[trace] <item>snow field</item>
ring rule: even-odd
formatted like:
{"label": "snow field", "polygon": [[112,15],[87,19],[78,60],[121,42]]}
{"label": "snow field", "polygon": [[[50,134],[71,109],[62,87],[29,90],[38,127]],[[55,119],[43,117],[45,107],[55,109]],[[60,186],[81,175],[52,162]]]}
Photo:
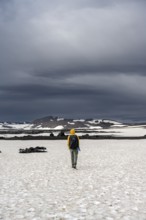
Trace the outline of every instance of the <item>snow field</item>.
{"label": "snow field", "polygon": [[[146,144],[146,140],[81,140],[81,152],[79,153],[78,170],[71,169],[70,154],[66,145],[66,141],[0,141],[0,149],[2,152],[0,155],[0,219],[9,220],[25,219],[26,220],[86,220],[110,220],[114,219],[129,220],[146,220]],[[43,146],[47,147],[48,153],[18,154],[19,148],[34,147],[36,146]]]}

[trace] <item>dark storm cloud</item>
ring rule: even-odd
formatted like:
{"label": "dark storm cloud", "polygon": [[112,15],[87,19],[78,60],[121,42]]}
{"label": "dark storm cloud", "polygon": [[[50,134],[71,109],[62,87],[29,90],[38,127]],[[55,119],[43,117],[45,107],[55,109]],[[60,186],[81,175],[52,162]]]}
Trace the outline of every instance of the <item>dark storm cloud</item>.
{"label": "dark storm cloud", "polygon": [[[35,110],[37,116],[47,114],[55,114],[67,116],[71,115],[78,116],[97,117],[104,112],[104,116],[113,117],[118,114],[121,119],[123,111],[123,118],[130,115],[129,112],[136,117],[135,109],[142,108],[144,118],[146,104],[144,99],[146,80],[146,31],[145,24],[146,16],[145,12],[146,2],[133,0],[72,0],[54,0],[50,1],[46,0],[21,0],[6,0],[0,2],[0,84],[1,118],[7,117],[11,118],[13,114],[20,112],[19,118],[28,118],[23,110],[28,103],[28,115],[30,120]],[[82,107],[77,111],[75,107],[82,102]],[[10,112],[11,107],[14,111]]]}
{"label": "dark storm cloud", "polygon": [[[1,87],[2,97],[3,99],[3,96],[5,100],[7,97],[9,101],[10,100],[13,98],[13,100],[20,100],[18,99],[25,100],[32,100],[36,99],[37,100],[41,99],[41,100],[50,98],[61,97],[72,97],[76,98],[78,96],[92,96],[96,94],[99,95],[103,95],[106,93],[107,95],[107,92],[98,90],[99,89],[86,88],[83,86],[78,87],[76,86],[65,86],[67,87],[61,86],[59,87],[55,86],[51,86],[37,85],[31,84],[33,85],[23,85],[17,86]],[[0,97],[1,99],[1,95]]]}

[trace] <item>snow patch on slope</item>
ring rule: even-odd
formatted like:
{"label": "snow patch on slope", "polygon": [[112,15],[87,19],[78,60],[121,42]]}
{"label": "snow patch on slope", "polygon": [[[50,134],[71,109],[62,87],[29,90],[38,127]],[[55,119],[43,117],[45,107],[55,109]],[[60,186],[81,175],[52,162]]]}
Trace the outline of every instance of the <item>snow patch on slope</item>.
{"label": "snow patch on slope", "polygon": [[57,121],[63,121],[65,119],[63,118],[57,118]]}
{"label": "snow patch on slope", "polygon": [[27,130],[31,129],[33,125],[32,124],[22,123],[24,124],[13,123],[9,124],[11,123],[0,123],[0,129],[3,130],[11,129],[16,130],[21,130],[22,129]]}
{"label": "snow patch on slope", "polygon": [[85,119],[75,119],[77,120],[73,120],[73,122],[85,122]]}
{"label": "snow patch on slope", "polygon": [[53,129],[56,130],[61,130],[65,128],[61,125],[57,126]]}

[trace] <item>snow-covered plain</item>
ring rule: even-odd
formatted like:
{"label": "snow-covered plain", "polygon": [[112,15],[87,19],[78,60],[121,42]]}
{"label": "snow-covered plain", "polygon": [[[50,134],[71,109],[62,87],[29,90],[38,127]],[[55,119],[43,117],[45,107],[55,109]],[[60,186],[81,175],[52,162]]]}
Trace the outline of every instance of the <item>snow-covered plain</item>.
{"label": "snow-covered plain", "polygon": [[[31,220],[88,220],[146,220],[146,140],[81,140],[81,152],[79,153],[78,170],[71,169],[69,150],[66,145],[66,141],[0,141],[0,142],[0,149],[2,152],[0,155],[0,219],[9,220],[16,220],[20,219]],[[19,148],[34,147],[39,145],[47,147],[48,152],[44,153],[18,154]]]}

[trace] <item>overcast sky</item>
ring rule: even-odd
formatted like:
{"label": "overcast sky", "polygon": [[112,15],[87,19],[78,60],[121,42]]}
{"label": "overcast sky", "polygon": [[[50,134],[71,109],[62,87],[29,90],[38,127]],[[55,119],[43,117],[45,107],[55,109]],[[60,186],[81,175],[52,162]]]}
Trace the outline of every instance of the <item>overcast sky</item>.
{"label": "overcast sky", "polygon": [[0,121],[30,121],[37,118],[50,115],[68,118],[99,118],[114,119],[122,121],[146,121],[146,12],[146,0],[35,0],[1,0],[0,3]]}

